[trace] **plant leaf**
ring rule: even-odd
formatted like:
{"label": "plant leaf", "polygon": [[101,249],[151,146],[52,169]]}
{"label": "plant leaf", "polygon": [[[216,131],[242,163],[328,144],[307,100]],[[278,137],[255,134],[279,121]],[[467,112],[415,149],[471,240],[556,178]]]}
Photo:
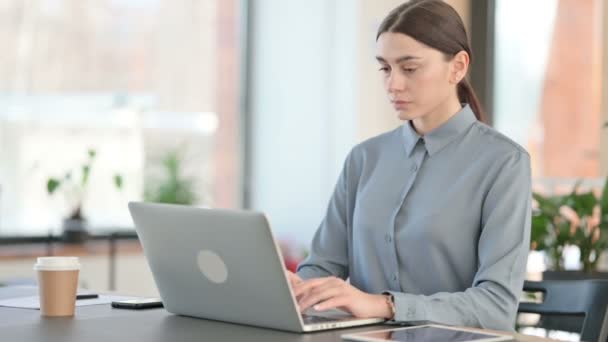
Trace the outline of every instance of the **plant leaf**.
{"label": "plant leaf", "polygon": [[592,216],[594,207],[599,203],[593,192],[589,192],[581,194],[572,194],[566,197],[564,204],[572,208],[580,217],[587,216]]}
{"label": "plant leaf", "polygon": [[54,178],[50,178],[47,182],[47,188],[48,194],[52,195],[57,189],[61,184],[61,180],[60,182],[59,180]]}
{"label": "plant leaf", "polygon": [[87,164],[82,166],[82,186],[85,186],[87,183],[89,178],[90,172],[90,165]]}
{"label": "plant leaf", "polygon": [[122,189],[123,183],[123,179],[121,175],[119,174],[115,174],[113,180],[114,178],[114,183],[117,189]]}
{"label": "plant leaf", "polygon": [[559,209],[562,204],[562,198],[558,196],[546,197],[538,193],[533,193],[532,196],[537,202],[539,206],[539,211],[546,215],[551,217],[559,214]]}
{"label": "plant leaf", "polygon": [[541,214],[542,215],[536,215],[532,217],[531,236],[531,242],[536,242],[536,250],[543,251],[546,247],[545,241],[548,234],[548,227],[550,223],[550,218],[545,215]]}
{"label": "plant leaf", "polygon": [[[571,241],[570,230],[570,224],[567,222],[563,222],[559,224],[558,224],[556,228],[556,234],[554,244],[558,246],[563,246],[567,244]],[[577,233],[576,231],[575,234]]]}
{"label": "plant leaf", "polygon": [[88,150],[88,155],[90,159],[94,159],[96,155],[96,150],[91,148],[91,149]]}
{"label": "plant leaf", "polygon": [[601,221],[606,225],[608,225],[608,176],[605,181],[602,196],[600,200],[601,214],[602,219]]}

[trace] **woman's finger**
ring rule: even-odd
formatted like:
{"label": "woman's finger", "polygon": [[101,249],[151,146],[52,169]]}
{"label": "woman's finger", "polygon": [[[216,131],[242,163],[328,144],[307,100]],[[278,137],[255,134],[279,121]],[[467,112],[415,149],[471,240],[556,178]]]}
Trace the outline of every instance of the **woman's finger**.
{"label": "woman's finger", "polygon": [[309,301],[311,297],[312,296],[328,289],[332,287],[332,282],[328,281],[325,282],[320,284],[319,285],[312,288],[308,291],[304,293],[303,293],[296,297],[298,302],[298,304],[304,303]]}
{"label": "woman's finger", "polygon": [[349,302],[351,299],[347,296],[343,295],[339,295],[339,296],[332,297],[315,305],[314,304],[314,309],[318,311],[323,311],[338,308],[348,307]]}
{"label": "woman's finger", "polygon": [[316,303],[322,302],[334,297],[342,296],[344,291],[341,287],[329,286],[329,287],[313,292],[315,293],[310,293],[302,299],[299,303],[300,310],[303,312],[312,306],[318,304]]}
{"label": "woman's finger", "polygon": [[293,291],[294,289],[294,295],[297,297],[309,291],[313,288],[333,280],[329,277],[325,277],[327,278],[318,278],[307,280],[305,280],[295,285]]}

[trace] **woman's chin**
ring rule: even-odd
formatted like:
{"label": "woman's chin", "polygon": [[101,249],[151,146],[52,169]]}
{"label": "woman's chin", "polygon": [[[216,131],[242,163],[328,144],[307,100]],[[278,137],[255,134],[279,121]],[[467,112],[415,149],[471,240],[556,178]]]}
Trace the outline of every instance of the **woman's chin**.
{"label": "woman's chin", "polygon": [[413,116],[411,111],[407,110],[399,110],[398,109],[397,114],[398,119],[404,121],[413,119]]}

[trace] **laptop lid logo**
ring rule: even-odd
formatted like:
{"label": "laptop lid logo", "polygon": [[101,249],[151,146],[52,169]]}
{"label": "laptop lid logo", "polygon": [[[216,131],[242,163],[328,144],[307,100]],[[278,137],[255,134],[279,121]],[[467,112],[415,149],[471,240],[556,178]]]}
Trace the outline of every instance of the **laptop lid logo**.
{"label": "laptop lid logo", "polygon": [[197,263],[200,270],[205,277],[210,281],[214,283],[219,284],[224,283],[227,279],[228,275],[228,271],[226,266],[224,262],[219,255],[214,252],[210,250],[201,250],[198,254],[197,259]]}

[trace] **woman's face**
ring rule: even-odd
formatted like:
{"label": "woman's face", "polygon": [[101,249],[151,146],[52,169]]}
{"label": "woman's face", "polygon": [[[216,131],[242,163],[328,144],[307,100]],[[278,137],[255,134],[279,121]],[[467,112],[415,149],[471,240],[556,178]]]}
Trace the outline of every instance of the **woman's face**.
{"label": "woman's face", "polygon": [[377,41],[377,59],[380,65],[380,71],[383,76],[385,89],[392,104],[401,120],[413,120],[424,116],[439,109],[451,100],[457,100],[456,86],[466,72],[466,65],[463,70],[457,58],[447,61],[443,53],[419,42],[402,33],[385,32],[380,35]]}

